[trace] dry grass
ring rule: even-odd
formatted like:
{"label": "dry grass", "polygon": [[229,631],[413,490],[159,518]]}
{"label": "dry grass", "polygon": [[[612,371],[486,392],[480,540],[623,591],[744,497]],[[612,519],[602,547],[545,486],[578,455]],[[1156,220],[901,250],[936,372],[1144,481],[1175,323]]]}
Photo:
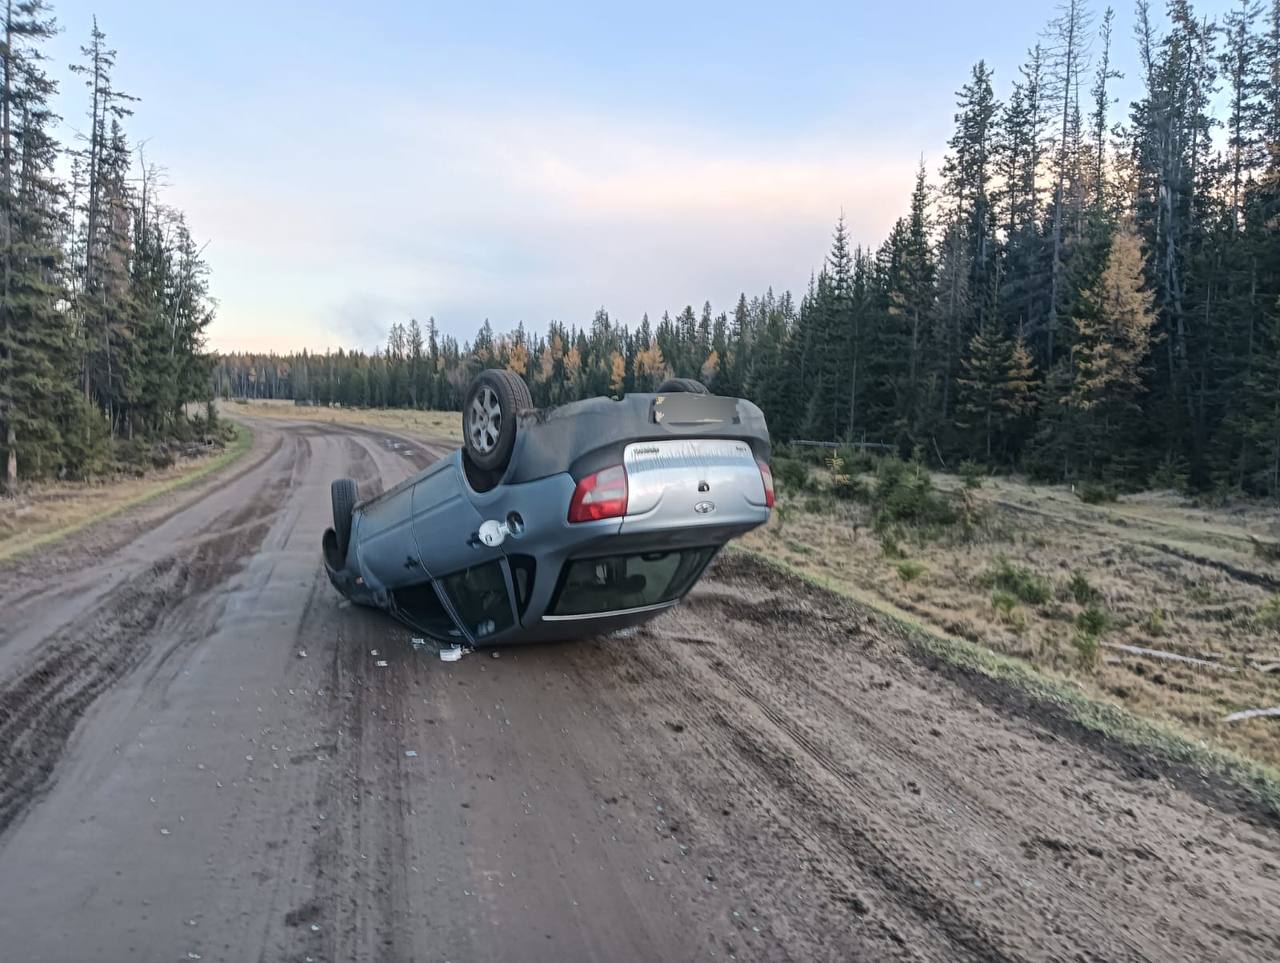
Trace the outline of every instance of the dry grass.
{"label": "dry grass", "polygon": [[291,401],[257,401],[225,403],[222,409],[230,414],[241,413],[257,417],[372,427],[416,436],[430,440],[460,444],[462,439],[462,421],[460,412],[425,411],[406,409],[340,408],[297,406]]}
{"label": "dry grass", "polygon": [[[1268,618],[1277,590],[1248,580],[1280,579],[1280,566],[1254,552],[1252,538],[1273,538],[1274,515],[1261,510],[1208,511],[1148,495],[1106,506],[1085,505],[1066,492],[1003,480],[971,494],[986,511],[986,520],[970,538],[914,539],[908,530],[889,545],[873,530],[866,507],[806,493],[787,499],[769,525],[744,539],[746,546],[868,602],[889,606],[924,625],[1065,676],[1085,692],[1119,703],[1141,716],[1172,724],[1202,739],[1273,765],[1280,764],[1280,726],[1271,718],[1223,725],[1222,718],[1237,709],[1280,705],[1280,625]],[[1120,643],[1208,660],[1212,666],[1198,666],[1131,654],[1110,647]],[[1019,578],[1049,589],[1047,599],[1029,603],[1008,586]],[[905,559],[918,574],[909,579],[901,575]],[[939,487],[959,487],[959,480],[939,479]]]}
{"label": "dry grass", "polygon": [[217,453],[181,459],[169,468],[151,471],[142,477],[125,477],[89,483],[56,482],[31,486],[13,497],[0,499],[0,561],[25,553],[126,509],[134,507],[195,481],[235,461],[249,450],[253,436],[247,428],[236,425],[236,438],[226,449]]}

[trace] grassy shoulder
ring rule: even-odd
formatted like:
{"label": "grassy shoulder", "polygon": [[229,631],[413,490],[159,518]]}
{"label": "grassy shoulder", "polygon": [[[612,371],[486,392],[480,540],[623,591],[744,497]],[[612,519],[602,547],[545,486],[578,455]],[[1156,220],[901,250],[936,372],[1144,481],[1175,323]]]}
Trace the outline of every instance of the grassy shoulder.
{"label": "grassy shoulder", "polygon": [[932,636],[954,640],[1062,681],[1082,697],[1115,706],[1150,724],[1186,734],[1190,740],[1273,767],[1280,766],[1280,734],[1274,717],[1226,722],[1236,711],[1280,705],[1280,564],[1252,548],[1255,539],[1274,540],[1273,517],[1256,505],[1212,510],[1145,495],[1100,507],[1070,495],[1018,482],[934,477],[910,464],[846,466],[802,465],[784,455],[774,460],[780,505],[769,525],[745,537],[743,546],[833,590],[917,625]]}
{"label": "grassy shoulder", "polygon": [[1215,776],[1242,791],[1250,801],[1275,818],[1280,818],[1280,769],[1204,739],[1178,725],[1140,715],[1068,675],[1003,654],[976,643],[946,635],[885,600],[819,574],[760,549],[736,545],[730,551],[749,557],[782,573],[844,597],[871,610],[901,633],[920,656],[956,671],[978,677],[1019,694],[1031,703],[1051,707],[1066,720],[1119,746],[1154,755],[1161,760]]}
{"label": "grassy shoulder", "polygon": [[369,427],[413,435],[426,439],[460,444],[462,439],[462,420],[460,412],[429,411],[409,409],[347,408],[296,405],[293,401],[235,400],[223,404],[223,410],[231,414],[241,413],[255,417]]}
{"label": "grassy shoulder", "polygon": [[89,483],[57,482],[32,486],[13,498],[0,500],[0,561],[6,561],[51,543],[97,522],[189,485],[236,462],[249,451],[252,443],[252,431],[242,424],[232,423],[233,437],[226,447],[214,453],[179,460],[169,467],[151,471],[140,477],[126,477]]}

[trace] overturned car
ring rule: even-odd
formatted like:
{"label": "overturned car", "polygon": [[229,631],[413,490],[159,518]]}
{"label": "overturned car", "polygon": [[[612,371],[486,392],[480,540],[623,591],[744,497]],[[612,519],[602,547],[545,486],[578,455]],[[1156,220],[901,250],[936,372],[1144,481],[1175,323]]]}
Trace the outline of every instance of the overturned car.
{"label": "overturned car", "polygon": [[325,531],[322,544],[325,567],[334,586],[352,602],[378,607],[439,642],[471,645],[589,637],[640,624],[680,602],[724,543],[766,522],[774,501],[766,424],[761,410],[749,401],[711,395],[699,381],[672,378],[653,393],[589,399],[546,410],[535,410],[526,383],[514,372],[487,369],[468,388],[463,411],[464,446],[393,488],[362,503],[351,478],[332,481],[333,527]]}

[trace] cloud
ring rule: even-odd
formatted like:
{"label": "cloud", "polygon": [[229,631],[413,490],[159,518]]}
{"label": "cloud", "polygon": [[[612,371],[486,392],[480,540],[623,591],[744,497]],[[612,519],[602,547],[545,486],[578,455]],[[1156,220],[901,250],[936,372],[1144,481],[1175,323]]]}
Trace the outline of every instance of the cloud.
{"label": "cloud", "polygon": [[486,316],[500,328],[521,320],[539,329],[551,319],[582,323],[602,304],[627,323],[710,298],[717,309],[730,309],[740,291],[803,286],[825,253],[834,221],[843,208],[856,241],[877,244],[906,205],[917,151],[904,145],[835,137],[827,133],[784,138],[634,117],[592,115],[548,108],[516,110],[489,104],[444,109],[401,102],[353,120],[333,151],[287,171],[262,173],[256,181],[278,187],[245,194],[213,171],[197,196],[184,198],[199,229],[215,238],[213,250],[233,248],[240,277],[225,288],[220,275],[227,267],[215,260],[214,284],[223,306],[212,333],[215,346],[229,348],[263,336],[263,310],[273,311],[271,339],[313,347],[378,345],[391,321],[434,315],[446,331],[466,339]]}

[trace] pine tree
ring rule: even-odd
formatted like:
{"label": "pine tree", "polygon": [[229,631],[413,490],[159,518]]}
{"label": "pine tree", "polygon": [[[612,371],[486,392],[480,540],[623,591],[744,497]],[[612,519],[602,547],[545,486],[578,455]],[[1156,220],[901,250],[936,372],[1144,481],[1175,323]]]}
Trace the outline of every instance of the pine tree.
{"label": "pine tree", "polygon": [[959,379],[958,425],[972,432],[987,464],[993,464],[996,452],[1007,447],[1007,435],[1012,427],[1032,413],[1037,386],[1030,355],[1023,341],[1012,342],[999,329],[993,319],[971,339],[963,366],[963,373]]}
{"label": "pine tree", "polygon": [[1152,293],[1146,288],[1145,267],[1140,240],[1130,225],[1122,225],[1113,235],[1105,268],[1096,284],[1082,300],[1082,308],[1071,319],[1074,337],[1071,352],[1072,380],[1067,401],[1069,407],[1080,414],[1088,429],[1081,436],[1081,449],[1089,471],[1096,470],[1114,436],[1132,413],[1135,397],[1144,390],[1143,369],[1148,360],[1155,318]]}
{"label": "pine tree", "polygon": [[57,119],[47,104],[56,87],[41,70],[39,46],[57,31],[42,2],[6,0],[3,57],[3,88],[0,92],[0,266],[0,451],[3,455],[0,487],[13,489],[20,475],[35,476],[47,475],[66,465],[63,429],[86,429],[83,409],[70,397],[71,361],[70,334],[57,304],[64,295],[59,284],[58,215],[58,187],[52,176],[58,149],[50,131]]}

